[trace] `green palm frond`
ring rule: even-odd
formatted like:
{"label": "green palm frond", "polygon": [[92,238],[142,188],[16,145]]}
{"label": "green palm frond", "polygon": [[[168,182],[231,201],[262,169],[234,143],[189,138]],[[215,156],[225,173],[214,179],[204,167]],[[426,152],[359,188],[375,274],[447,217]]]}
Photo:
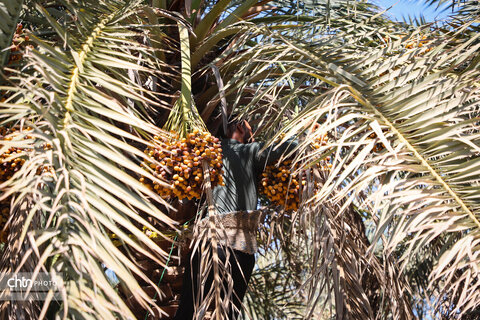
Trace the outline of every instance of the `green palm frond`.
{"label": "green palm frond", "polygon": [[[24,261],[12,264],[5,258],[2,262],[3,269],[20,270],[28,257],[39,261],[36,269],[65,274],[65,281],[57,310],[58,316],[111,319],[134,317],[125,302],[111,286],[104,272],[105,267],[112,269],[130,294],[146,309],[151,311],[155,304],[139,286],[135,276],[156,287],[142,272],[130,252],[138,252],[164,266],[168,255],[141,231],[142,225],[158,232],[146,217],[151,217],[164,224],[173,227],[175,223],[159,209],[169,207],[160,197],[137,180],[142,175],[164,184],[140,166],[140,162],[147,157],[142,150],[150,144],[150,139],[160,131],[153,125],[147,110],[161,106],[155,93],[144,88],[142,84],[161,75],[157,68],[153,49],[140,41],[146,36],[139,27],[140,1],[71,1],[63,4],[67,19],[60,24],[45,8],[38,5],[37,9],[44,15],[56,33],[45,39],[32,35],[36,47],[27,56],[29,63],[25,72],[31,75],[18,81],[17,93],[2,105],[3,125],[14,126],[21,121],[32,128],[28,161],[16,175],[2,185],[2,199],[13,192],[17,193],[12,223],[19,220],[32,225],[17,234],[24,248],[9,246],[10,255],[24,251]],[[48,299],[41,311],[34,318],[56,310]],[[115,233],[123,245],[117,248],[108,237]],[[52,168],[40,176],[36,174],[39,167]],[[25,210],[24,203],[36,203],[33,209]],[[52,40],[61,38],[62,47],[57,47]],[[41,148],[46,144],[52,145],[51,150]],[[13,139],[9,146],[20,146]],[[32,217],[38,221],[33,226]]]}
{"label": "green palm frond", "polygon": [[0,51],[0,66],[4,66],[10,50],[6,50],[12,43],[12,38],[16,29],[19,16],[21,12],[22,8],[23,0],[5,0],[0,3]]}

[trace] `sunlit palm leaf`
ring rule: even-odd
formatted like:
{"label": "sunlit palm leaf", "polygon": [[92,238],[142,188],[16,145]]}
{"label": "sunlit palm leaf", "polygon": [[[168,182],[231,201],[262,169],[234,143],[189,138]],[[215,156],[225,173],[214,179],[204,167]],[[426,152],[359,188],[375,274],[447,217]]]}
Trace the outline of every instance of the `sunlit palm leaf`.
{"label": "sunlit palm leaf", "polygon": [[[19,93],[9,99],[18,105],[2,104],[3,123],[11,125],[20,119],[32,127],[36,149],[32,150],[30,160],[18,174],[1,186],[6,190],[21,191],[16,207],[13,222],[29,214],[21,205],[32,201],[39,206],[30,213],[41,220],[34,225],[35,233],[21,233],[20,243],[25,243],[23,261],[37,257],[39,263],[35,270],[63,272],[66,279],[58,314],[106,319],[134,317],[125,302],[111,286],[104,272],[104,267],[109,267],[146,310],[155,305],[139,286],[133,274],[154,285],[141,271],[131,256],[113,245],[108,234],[113,233],[132,250],[139,252],[163,265],[167,254],[142,232],[141,225],[156,230],[145,217],[150,216],[172,227],[174,222],[156,207],[166,204],[153,192],[139,182],[138,177],[142,175],[158,180],[138,165],[145,156],[143,152],[151,137],[160,131],[149,122],[145,110],[158,105],[158,97],[128,78],[127,71],[136,72],[145,80],[157,74],[153,50],[138,41],[145,36],[137,28],[134,32],[131,26],[140,21],[132,15],[139,12],[140,1],[71,1],[64,4],[69,13],[65,26],[58,23],[45,8],[37,6],[63,41],[63,49],[51,45],[50,41],[33,36],[37,49],[28,55],[30,77],[19,82]],[[14,264],[3,260],[4,269],[22,269],[22,261]],[[53,167],[42,175],[34,175],[40,166]],[[45,142],[53,148],[44,152],[41,147]],[[43,306],[42,317],[50,305],[48,300]],[[13,253],[21,251],[13,245],[9,250]],[[28,105],[28,109],[16,107],[21,104]]]}
{"label": "sunlit palm leaf", "polygon": [[[320,34],[310,42],[300,43],[287,35],[272,34],[278,39],[276,50],[283,53],[281,60],[268,59],[268,51],[263,55],[258,50],[246,69],[268,70],[267,82],[261,83],[248,109],[250,114],[259,116],[272,134],[281,123],[284,129],[273,136],[273,141],[286,131],[285,140],[294,135],[300,136],[314,121],[323,124],[314,134],[309,134],[299,149],[302,153],[299,158],[316,160],[324,158],[329,154],[334,155],[331,172],[319,193],[311,200],[313,205],[323,206],[327,203],[340,201],[344,211],[352,202],[374,214],[370,221],[378,227],[372,242],[372,250],[380,241],[385,247],[385,263],[391,260],[399,245],[406,245],[407,250],[402,252],[403,270],[408,262],[416,259],[417,250],[433,243],[432,249],[442,243],[442,259],[435,260],[428,291],[422,291],[428,301],[434,297],[439,304],[446,294],[458,309],[441,310],[446,313],[465,312],[478,305],[480,299],[477,295],[478,260],[476,256],[479,235],[478,212],[478,145],[478,35],[462,31],[471,29],[466,25],[456,33],[447,33],[443,30],[420,29],[408,35],[398,26],[392,25],[386,30],[372,28],[375,20],[370,24],[345,26],[327,34]],[[292,110],[296,109],[286,80],[293,77],[304,90],[295,95],[302,103],[298,116],[288,122]],[[304,154],[307,143],[327,132],[333,144],[310,154]],[[243,79],[241,86],[254,78],[240,72],[236,78],[225,86],[237,85],[238,79]],[[276,70],[281,62],[284,68],[284,81],[278,81]],[[436,241],[446,235],[454,236],[458,243]],[[278,100],[285,106],[278,117]],[[270,102],[261,103],[262,97],[271,96]],[[394,267],[388,278],[395,279]],[[350,298],[355,295],[343,293]]]}
{"label": "sunlit palm leaf", "polygon": [[[475,255],[480,230],[478,220],[478,165],[478,81],[477,36],[464,37],[459,33],[447,35],[420,29],[421,36],[415,35],[388,43],[384,46],[364,47],[370,40],[385,38],[385,34],[354,27],[325,38],[318,43],[302,45],[284,38],[292,51],[301,55],[302,66],[290,60],[292,73],[312,75],[309,80],[335,88],[318,99],[312,98],[299,115],[284,127],[288,137],[303,131],[314,121],[324,124],[306,142],[318,135],[328,132],[334,144],[308,156],[312,160],[325,155],[329,148],[334,152],[333,168],[321,190],[312,200],[319,205],[326,201],[349,199],[374,214],[377,232],[372,244],[383,239],[387,256],[401,243],[407,241],[408,249],[401,258],[405,263],[414,258],[417,250],[445,234],[456,234],[458,242],[444,245],[443,254],[431,274],[430,288],[439,288],[435,295],[439,300],[446,293],[455,301],[456,311],[464,312],[478,305],[480,299],[476,294],[479,262]],[[345,39],[341,48],[333,46],[339,39]],[[279,92],[283,89],[277,85],[267,90]],[[429,39],[427,45],[420,46],[420,39]],[[415,46],[409,50],[408,44],[413,38]],[[379,144],[384,145],[379,152],[375,146]],[[446,43],[443,37],[450,37]]]}

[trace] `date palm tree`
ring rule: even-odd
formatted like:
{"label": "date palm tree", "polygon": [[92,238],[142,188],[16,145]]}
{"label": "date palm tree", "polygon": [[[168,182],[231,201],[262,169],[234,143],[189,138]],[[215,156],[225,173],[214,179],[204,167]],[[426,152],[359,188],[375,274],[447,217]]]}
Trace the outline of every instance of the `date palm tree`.
{"label": "date palm tree", "polygon": [[[290,213],[277,208],[264,224],[274,241],[263,233],[261,256],[243,318],[268,319],[289,317],[355,319],[393,318],[408,319],[427,311],[446,318],[466,316],[478,306],[478,157],[478,25],[478,3],[469,1],[442,27],[423,26],[416,28],[390,21],[365,1],[315,1],[290,4],[284,1],[156,1],[77,0],[71,1],[27,1],[21,18],[30,39],[23,38],[23,60],[5,67],[0,119],[2,127],[18,129],[3,135],[1,154],[13,147],[21,151],[13,156],[27,160],[1,183],[0,201],[8,200],[8,237],[2,248],[1,271],[27,271],[61,273],[64,280],[57,295],[50,291],[44,302],[2,303],[2,314],[14,318],[64,317],[101,319],[167,317],[175,310],[161,303],[174,299],[171,286],[156,281],[168,281],[167,267],[186,255],[166,236],[194,217],[202,201],[167,201],[138,181],[141,175],[161,184],[165,183],[139,164],[149,157],[142,151],[153,144],[152,137],[159,134],[177,100],[189,107],[192,122],[204,121],[213,134],[229,114],[251,118],[259,138],[269,143],[295,136],[301,141],[294,156],[300,171],[328,159],[331,169],[315,172],[311,179],[321,187],[305,196],[298,211]],[[10,44],[21,9],[4,0],[9,23],[2,30],[2,46]],[[327,136],[329,143],[312,152],[308,146],[320,137]],[[114,271],[120,283],[115,288],[105,273],[105,267]],[[154,240],[141,230],[144,226],[164,240]],[[213,309],[213,317],[221,317],[221,310]],[[3,64],[9,51],[2,51]],[[311,132],[315,122],[321,127]]]}

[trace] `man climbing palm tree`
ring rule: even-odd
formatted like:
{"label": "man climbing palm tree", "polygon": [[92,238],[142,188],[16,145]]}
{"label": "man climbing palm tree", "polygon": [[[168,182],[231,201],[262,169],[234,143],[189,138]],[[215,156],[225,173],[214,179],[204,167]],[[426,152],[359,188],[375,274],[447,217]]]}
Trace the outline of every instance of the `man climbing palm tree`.
{"label": "man climbing palm tree", "polygon": [[[254,141],[251,127],[246,120],[231,122],[228,126],[227,133],[223,135],[222,146],[224,177],[225,185],[216,187],[213,191],[213,196],[216,214],[203,219],[200,223],[200,227],[206,227],[208,221],[213,219],[216,225],[220,226],[219,245],[217,249],[218,257],[222,264],[229,270],[233,283],[232,303],[228,305],[228,319],[236,319],[241,308],[241,304],[247,288],[255,263],[254,253],[257,251],[256,234],[262,215],[257,209],[258,199],[257,183],[265,166],[279,159],[282,154],[291,150],[296,146],[296,142],[288,141],[276,148],[272,147],[267,149],[262,152],[263,144]],[[213,282],[214,272],[210,272],[203,288],[199,289],[200,260],[204,257],[199,249],[195,251],[187,265],[180,304],[175,319],[180,320],[193,319],[195,314],[195,302],[201,302],[203,296],[201,292],[207,293],[210,289]],[[226,275],[223,280],[224,288],[228,288]]]}

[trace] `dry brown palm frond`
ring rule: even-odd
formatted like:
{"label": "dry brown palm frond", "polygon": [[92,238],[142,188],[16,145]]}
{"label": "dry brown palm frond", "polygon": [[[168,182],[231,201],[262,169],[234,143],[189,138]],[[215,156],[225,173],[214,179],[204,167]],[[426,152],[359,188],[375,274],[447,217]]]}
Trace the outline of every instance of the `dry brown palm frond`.
{"label": "dry brown palm frond", "polygon": [[[316,205],[305,204],[295,213],[273,214],[267,224],[266,230],[270,230],[269,234],[264,234],[262,252],[267,259],[264,263],[272,260],[277,262],[269,265],[289,270],[288,274],[294,278],[277,280],[274,288],[268,289],[267,281],[271,281],[276,276],[270,275],[267,279],[260,274],[252,281],[262,283],[264,291],[253,287],[250,299],[261,299],[262,294],[275,294],[275,290],[284,290],[291,296],[288,302],[283,300],[284,295],[279,295],[278,300],[264,302],[272,308],[272,312],[298,312],[298,317],[309,319],[313,317],[323,319],[333,313],[343,319],[381,319],[386,314],[392,314],[395,319],[411,319],[413,315],[410,306],[410,289],[394,260],[389,257],[373,255],[369,250],[371,245],[366,236],[365,225],[359,212],[351,205],[342,209],[343,202],[337,203],[326,201]],[[292,309],[281,309],[283,305],[288,305]],[[275,239],[271,243],[270,238]]]}

